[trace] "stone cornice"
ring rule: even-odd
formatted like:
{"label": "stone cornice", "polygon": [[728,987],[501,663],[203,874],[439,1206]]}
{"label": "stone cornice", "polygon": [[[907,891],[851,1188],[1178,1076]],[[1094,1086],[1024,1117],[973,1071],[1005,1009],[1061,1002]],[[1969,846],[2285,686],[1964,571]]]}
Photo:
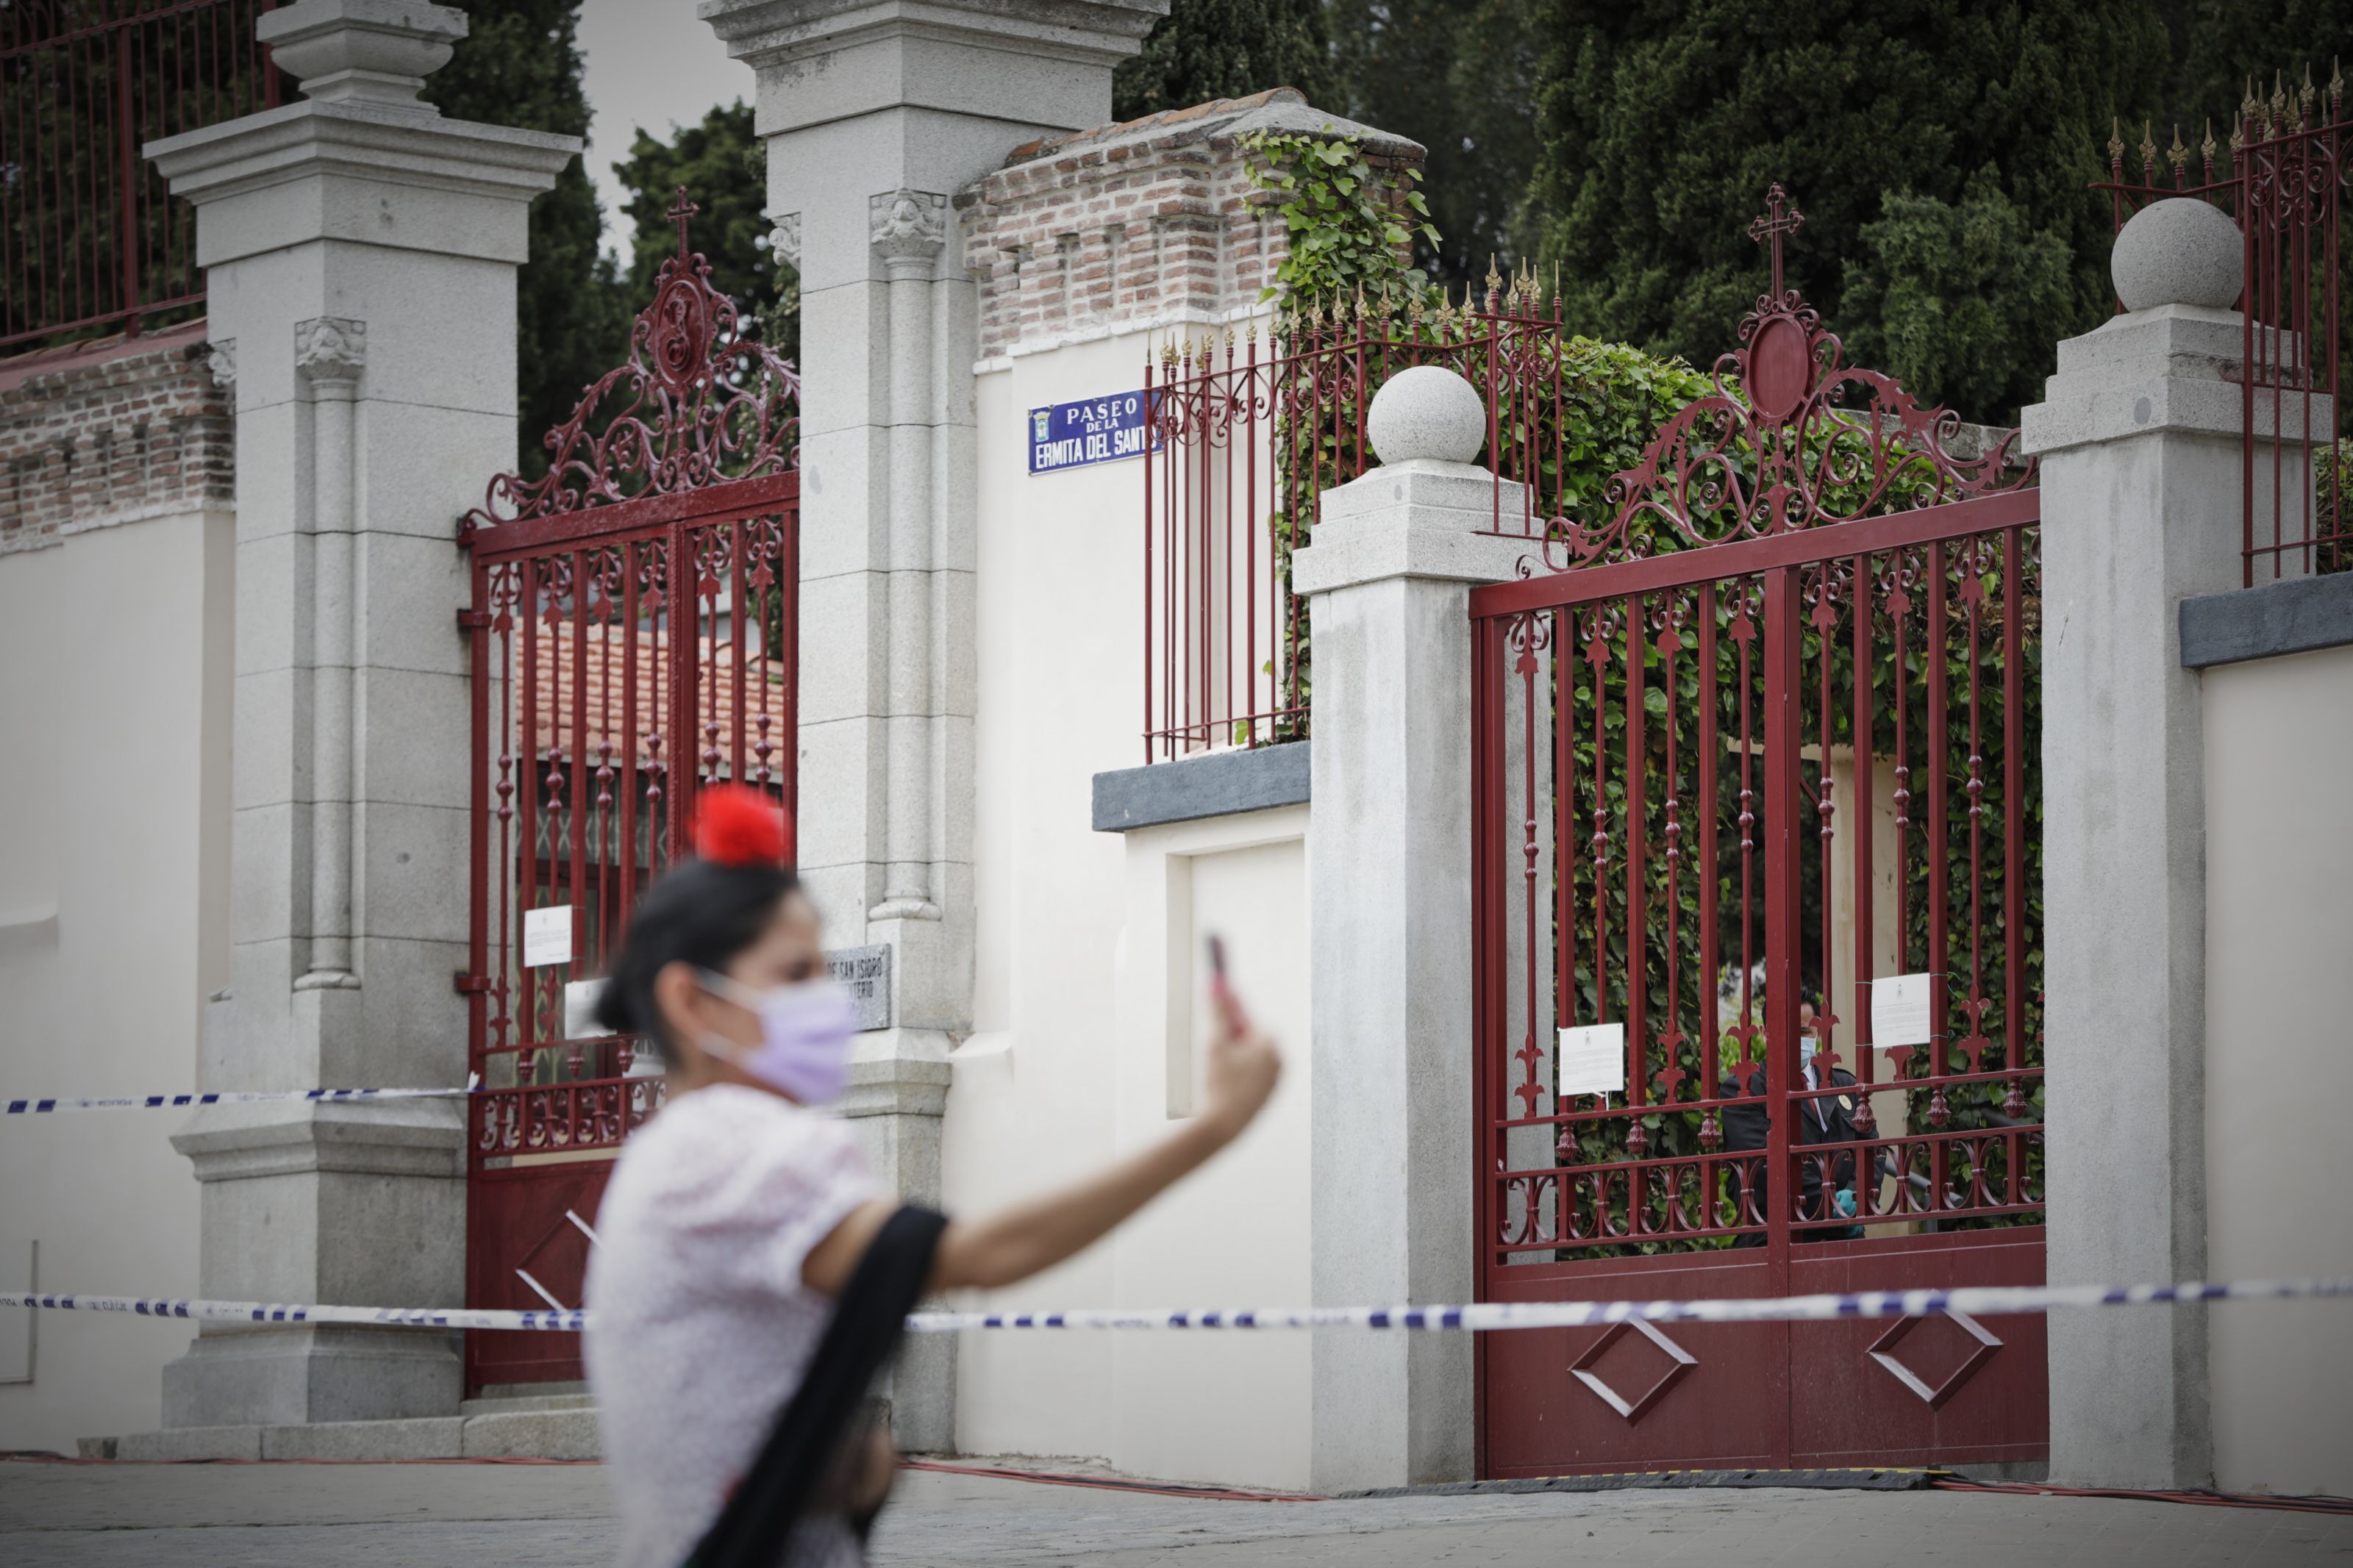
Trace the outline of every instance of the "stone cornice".
{"label": "stone cornice", "polygon": [[[2308,415],[2311,429],[2327,430],[2335,423],[2335,402],[2324,394],[2313,396],[2308,411],[2302,397],[2256,396],[2250,427],[2240,364],[2245,343],[2242,320],[2236,312],[2178,303],[2114,317],[2098,329],[2058,344],[2057,373],[2046,382],[2046,401],[2021,410],[2020,450],[2022,455],[2042,455],[2095,443],[2162,433],[2237,442],[2249,429],[2258,442],[2270,442],[2284,418],[2293,443]],[[2289,333],[2274,351],[2294,358],[2300,338]]]}
{"label": "stone cornice", "polygon": [[1523,563],[1541,560],[1541,539],[1488,533],[1498,510],[1506,519],[1525,515],[1524,487],[1507,480],[1499,485],[1491,471],[1477,466],[1430,458],[1377,467],[1355,480],[1324,492],[1314,543],[1293,557],[1293,592],[1308,597],[1392,578],[1419,578],[1480,584],[1507,581],[1521,574]]}
{"label": "stone cornice", "polygon": [[[444,119],[438,114],[364,101],[325,102],[305,100],[145,144],[144,149],[174,192],[198,206],[322,178],[397,185],[522,205],[546,189],[584,144],[579,138]],[[409,240],[382,232],[374,211],[359,203],[314,200],[257,248],[322,237],[447,250],[444,236]],[[248,251],[215,254],[200,237],[201,262],[208,266]]]}
{"label": "stone cornice", "polygon": [[457,1101],[413,1100],[367,1104],[309,1103],[217,1106],[198,1110],[170,1138],[174,1149],[191,1161],[199,1182],[259,1178],[315,1173],[373,1175],[462,1178],[465,1170],[466,1113]]}
{"label": "stone cornice", "polygon": [[1001,0],[987,5],[957,4],[951,0],[700,0],[696,11],[727,47],[731,56],[760,68],[807,58],[892,35],[917,36],[1066,58],[1114,61],[1138,52],[1145,36],[1167,11],[1167,0]]}

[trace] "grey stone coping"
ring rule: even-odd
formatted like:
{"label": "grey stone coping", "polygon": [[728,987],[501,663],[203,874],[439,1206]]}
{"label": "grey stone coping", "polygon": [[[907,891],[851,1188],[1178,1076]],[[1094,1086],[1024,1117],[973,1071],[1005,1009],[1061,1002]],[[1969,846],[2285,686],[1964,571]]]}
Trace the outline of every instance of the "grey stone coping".
{"label": "grey stone coping", "polygon": [[2247,589],[2182,600],[2178,610],[2182,666],[2196,668],[2353,644],[2353,573],[2284,580]]}
{"label": "grey stone coping", "polygon": [[1250,748],[1095,774],[1092,783],[1092,827],[1098,832],[1124,832],[1149,826],[1304,803],[1310,798],[1310,741]]}

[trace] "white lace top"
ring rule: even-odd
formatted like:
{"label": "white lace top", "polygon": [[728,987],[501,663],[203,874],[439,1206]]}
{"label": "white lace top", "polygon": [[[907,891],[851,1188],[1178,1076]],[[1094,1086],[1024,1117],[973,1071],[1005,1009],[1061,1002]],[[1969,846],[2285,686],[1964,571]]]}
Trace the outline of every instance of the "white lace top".
{"label": "white lace top", "polygon": [[[799,1383],[831,1313],[831,1300],[800,1283],[804,1257],[854,1208],[882,1194],[845,1122],[754,1089],[714,1084],[676,1097],[626,1143],[599,1208],[585,1298],[593,1320],[583,1350],[622,1527],[622,1568],[677,1568],[700,1540]],[[857,1549],[846,1528],[830,1520],[796,1534],[795,1563],[857,1563]]]}

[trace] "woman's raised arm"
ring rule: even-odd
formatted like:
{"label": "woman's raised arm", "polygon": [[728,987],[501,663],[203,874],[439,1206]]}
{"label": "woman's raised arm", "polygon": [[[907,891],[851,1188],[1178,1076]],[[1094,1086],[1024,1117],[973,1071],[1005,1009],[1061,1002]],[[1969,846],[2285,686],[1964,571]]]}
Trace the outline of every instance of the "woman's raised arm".
{"label": "woman's raised arm", "polygon": [[[931,1284],[934,1289],[1000,1287],[1028,1278],[1082,1251],[1235,1139],[1263,1107],[1280,1075],[1280,1057],[1272,1043],[1256,1033],[1229,993],[1219,992],[1221,1027],[1208,1054],[1202,1110],[1153,1144],[1085,1178],[976,1219],[952,1220],[939,1241]],[[801,1274],[806,1284],[829,1294],[841,1289],[883,1222],[898,1205],[882,1199],[854,1211],[807,1256]]]}

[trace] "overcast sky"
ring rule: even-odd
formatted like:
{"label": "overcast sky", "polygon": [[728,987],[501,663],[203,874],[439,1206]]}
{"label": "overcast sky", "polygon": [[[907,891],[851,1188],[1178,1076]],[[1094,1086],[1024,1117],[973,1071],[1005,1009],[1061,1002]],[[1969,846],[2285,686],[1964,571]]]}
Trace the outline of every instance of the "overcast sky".
{"label": "overcast sky", "polygon": [[626,157],[638,127],[666,139],[674,125],[697,122],[712,106],[753,96],[754,75],[748,67],[729,58],[709,26],[696,17],[694,0],[584,0],[577,34],[585,57],[585,89],[593,115],[586,162],[605,210],[605,250],[617,254],[623,247],[622,208],[628,195],[614,174],[614,163]]}

